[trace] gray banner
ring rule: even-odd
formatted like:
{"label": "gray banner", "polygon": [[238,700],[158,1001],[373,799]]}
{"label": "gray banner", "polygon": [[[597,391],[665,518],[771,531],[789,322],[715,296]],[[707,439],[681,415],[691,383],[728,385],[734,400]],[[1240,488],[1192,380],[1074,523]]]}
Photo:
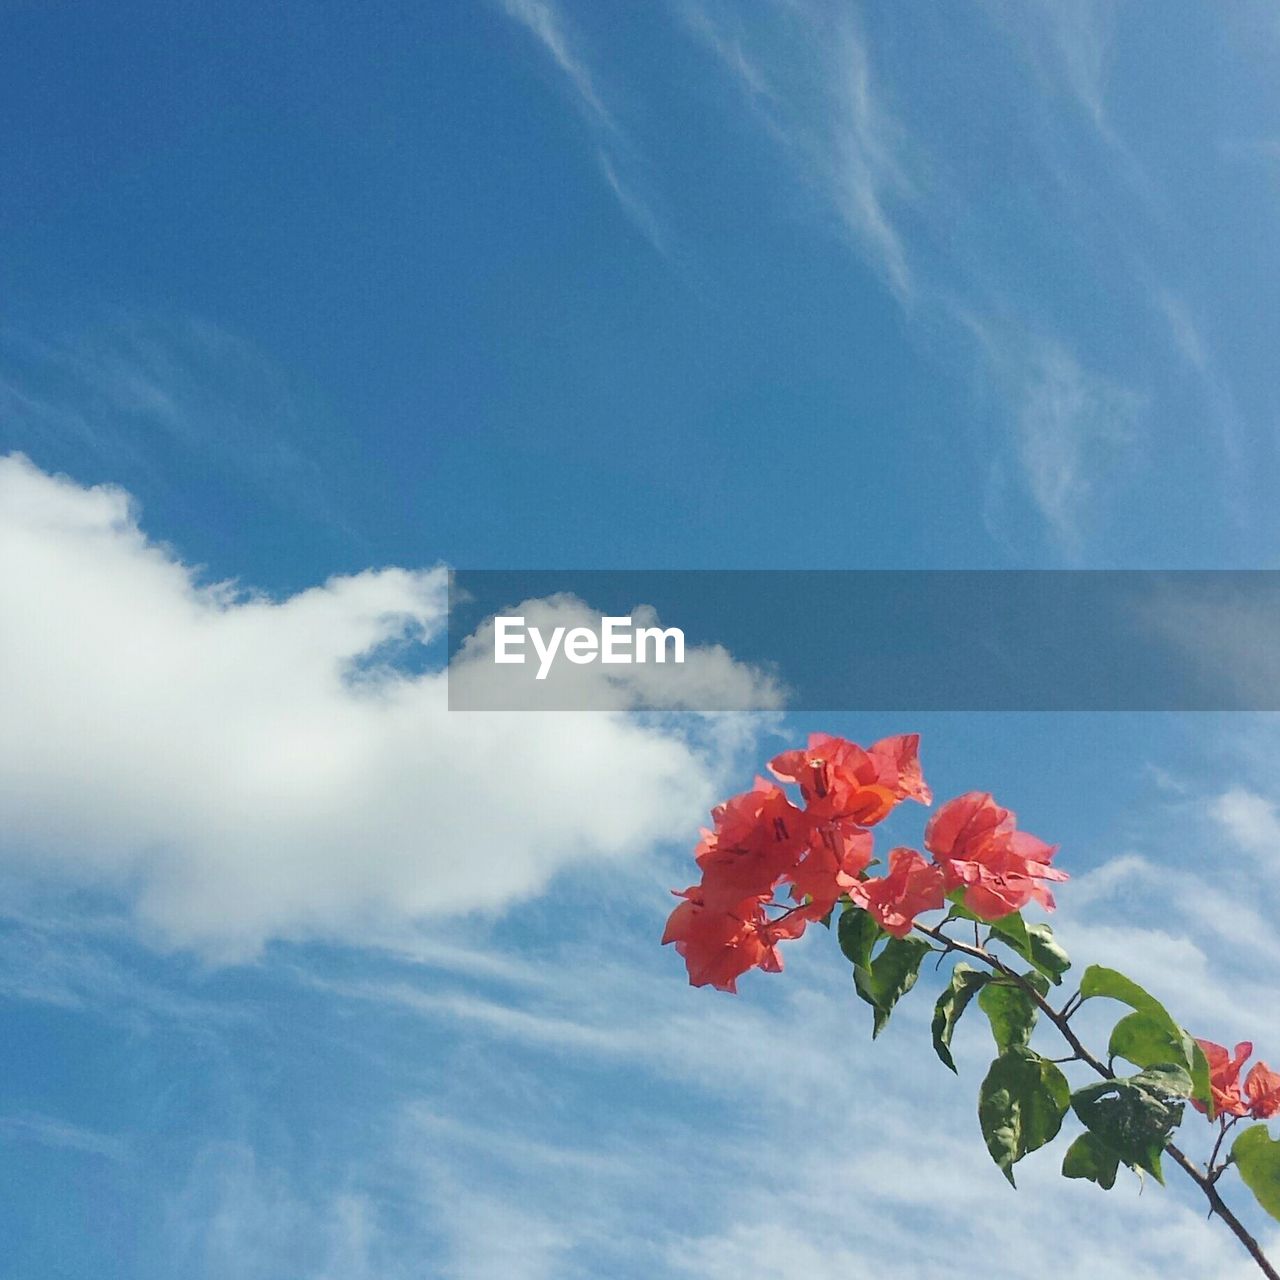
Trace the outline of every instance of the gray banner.
{"label": "gray banner", "polygon": [[458,571],[450,579],[449,702],[453,710],[688,710],[1153,711],[1280,710],[1280,571]]}

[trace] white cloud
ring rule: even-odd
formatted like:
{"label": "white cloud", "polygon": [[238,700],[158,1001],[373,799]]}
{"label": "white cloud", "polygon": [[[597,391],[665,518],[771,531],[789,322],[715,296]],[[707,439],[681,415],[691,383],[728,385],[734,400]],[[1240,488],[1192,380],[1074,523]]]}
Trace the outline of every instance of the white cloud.
{"label": "white cloud", "polygon": [[[448,1241],[441,1266],[473,1280],[506,1273],[491,1238],[525,1231],[538,1246],[527,1265],[561,1276],[612,1274],[608,1250],[622,1250],[631,1263],[624,1273],[809,1280],[883,1271],[915,1280],[978,1265],[995,1280],[1041,1271],[1077,1280],[1108,1274],[1151,1280],[1182,1271],[1245,1279],[1252,1265],[1221,1224],[1205,1220],[1195,1189],[1174,1170],[1165,1189],[1126,1176],[1110,1194],[1058,1175],[1068,1136],[1018,1166],[1019,1191],[1008,1188],[982,1147],[972,1097],[993,1047],[979,1012],[970,1013],[956,1037],[958,1081],[934,1059],[927,1039],[934,975],[926,974],[875,1044],[831,935],[817,931],[788,952],[789,975],[753,978],[738,999],[683,987],[674,956],[670,973],[631,947],[556,959],[556,981],[537,996],[520,995],[503,1017],[488,1003],[481,1017],[436,999],[416,1005],[420,1015],[451,1028],[450,1042],[499,1063],[508,1084],[517,1044],[546,1054],[546,1062],[627,1072],[619,1105],[646,1108],[643,1127],[625,1109],[616,1122],[582,1128],[578,1108],[590,1108],[594,1090],[530,1066],[521,1087],[480,1107],[486,1085],[462,1088],[447,1112],[439,1099],[406,1108],[402,1146],[427,1186],[423,1199],[442,1205]],[[1179,1141],[1194,1157],[1204,1158],[1213,1134],[1192,1114]],[[1253,1222],[1248,1193],[1232,1179],[1223,1191]],[[1065,940],[1095,959],[1094,940],[1072,925]],[[479,1219],[455,1211],[458,1187],[484,1210]],[[1174,1003],[1178,994],[1166,971],[1154,989]],[[1161,963],[1185,959],[1173,937]],[[384,996],[403,1008],[404,990]]]}
{"label": "white cloud", "polygon": [[900,303],[908,302],[915,284],[894,210],[915,196],[902,159],[907,138],[876,86],[865,40],[852,11],[805,5],[777,4],[758,11],[755,31],[747,32],[732,10],[697,0],[688,0],[678,9],[689,31],[712,52],[747,95],[748,101],[789,156],[801,181],[815,191],[837,217],[866,261],[879,273]]}
{"label": "white cloud", "polygon": [[52,1148],[99,1156],[115,1162],[124,1162],[132,1158],[128,1143],[122,1138],[70,1123],[59,1118],[30,1113],[0,1116],[0,1134],[10,1143],[27,1140]]}
{"label": "white cloud", "polygon": [[1060,84],[1104,137],[1111,138],[1106,111],[1107,80],[1112,51],[1115,10],[1114,0],[1079,0],[1065,5],[1049,0],[1034,0],[1030,3],[1011,3],[1007,0],[986,0],[985,8],[1013,33],[1031,60],[1044,86]]}
{"label": "white cloud", "polygon": [[[1082,549],[1086,525],[1097,513],[1101,496],[1116,484],[1137,461],[1138,424],[1145,399],[1130,388],[1085,367],[1067,345],[1053,338],[1030,337],[962,313],[960,319],[977,341],[984,364],[1006,409],[1012,430],[1011,463],[1020,480],[1019,491],[1026,494],[1062,552],[1074,556]],[[994,535],[1004,523],[1009,464],[999,456],[992,465],[986,517]]]}
{"label": "white cloud", "polygon": [[1204,341],[1195,317],[1186,301],[1166,287],[1156,286],[1153,291],[1153,304],[1166,321],[1171,341],[1183,360],[1199,374],[1206,373],[1209,361]]}
{"label": "white cloud", "polygon": [[624,180],[619,171],[621,162],[615,154],[612,158],[607,147],[601,146],[598,150],[598,159],[601,172],[622,209],[635,226],[658,252],[664,255],[669,253],[669,236],[653,210],[651,201],[641,196],[631,180]]}
{"label": "white cloud", "polygon": [[323,452],[327,431],[323,406],[282,373],[263,352],[215,325],[192,316],[157,316],[116,311],[105,313],[75,333],[44,339],[0,327],[0,416],[21,427],[25,439],[80,458],[95,456],[102,465],[119,466],[123,459],[133,471],[157,479],[157,452],[198,456],[200,469],[248,483],[261,498],[328,525],[342,526],[316,452]]}
{"label": "white cloud", "polygon": [[370,1196],[350,1189],[333,1189],[320,1197],[308,1196],[282,1170],[265,1165],[252,1148],[236,1142],[215,1142],[202,1148],[183,1187],[166,1199],[164,1227],[171,1258],[181,1274],[208,1280],[271,1280],[284,1274],[315,1280],[383,1280],[416,1275],[408,1257],[393,1258]]}
{"label": "white cloud", "polygon": [[600,173],[625,215],[657,251],[666,256],[670,250],[670,238],[654,211],[652,198],[641,193],[645,184],[640,160],[627,136],[599,92],[593,72],[579,51],[559,6],[549,0],[499,0],[504,12],[533,36],[571,88],[574,101],[596,136]]}
{"label": "white cloud", "polygon": [[[1018,1166],[1019,1191],[1009,1190],[981,1147],[973,1096],[993,1045],[979,1010],[968,1013],[955,1038],[959,1080],[932,1058],[927,1021],[940,977],[928,970],[875,1044],[832,935],[817,927],[788,949],[785,976],[751,975],[738,999],[685,987],[679,958],[655,945],[663,904],[659,894],[623,929],[602,910],[526,916],[524,941],[501,933],[502,953],[428,951],[399,967],[356,973],[342,956],[331,982],[313,952],[296,979],[335,998],[322,1033],[350,1050],[351,1026],[373,1027],[378,1004],[402,1033],[405,1014],[421,1020],[422,1033],[389,1038],[428,1054],[430,1065],[386,1062],[396,1099],[370,1089],[369,1145],[291,1180],[279,1157],[221,1148],[201,1158],[176,1210],[181,1258],[197,1275],[278,1274],[281,1264],[304,1276],[412,1275],[429,1248],[434,1272],[460,1280],[649,1275],[815,1280],[881,1270],[916,1280],[959,1269],[1011,1280],[1037,1270],[1075,1280],[1114,1274],[1149,1280],[1182,1272],[1245,1279],[1252,1265],[1220,1223],[1206,1220],[1193,1186],[1172,1169],[1167,1189],[1125,1177],[1111,1194],[1058,1176],[1067,1135]],[[1077,963],[1114,963],[1144,982],[1200,1034],[1255,1039],[1265,1057],[1275,1001],[1261,982],[1232,988],[1229,975],[1258,968],[1246,936],[1202,946],[1197,936],[1197,853],[1183,845],[1159,860],[1132,852],[1064,885],[1058,930]],[[1093,1000],[1075,1023],[1090,1044],[1101,1045],[1119,1007]],[[1179,1143],[1202,1160],[1213,1134],[1199,1117],[1189,1114]],[[1222,1189],[1251,1225],[1267,1230],[1232,1173]],[[515,954],[537,958],[522,974],[508,968]]]}
{"label": "white cloud", "polygon": [[1275,805],[1263,797],[1245,788],[1237,786],[1231,788],[1218,797],[1211,812],[1241,847],[1259,859],[1273,873],[1280,858],[1280,820],[1277,816]]}
{"label": "white cloud", "polygon": [[[996,1280],[1040,1272],[1077,1280],[1112,1274],[1148,1280],[1184,1272],[1244,1279],[1257,1271],[1228,1231],[1206,1216],[1194,1187],[1174,1169],[1166,1189],[1125,1176],[1111,1193],[1060,1178],[1059,1165],[1072,1131],[1019,1166],[1017,1193],[1006,1187],[981,1146],[972,1095],[993,1046],[979,1012],[968,1015],[955,1040],[961,1079],[950,1076],[929,1052],[927,1023],[938,978],[928,972],[875,1045],[831,936],[817,928],[787,950],[788,974],[750,977],[738,999],[683,987],[674,956],[669,977],[640,937],[580,937],[548,966],[554,980],[494,998],[375,984],[342,993],[411,1010],[465,1042],[474,1039],[505,1064],[520,1049],[544,1060],[632,1073],[622,1097],[642,1097],[673,1131],[620,1135],[560,1129],[578,1105],[532,1067],[530,1080],[555,1089],[561,1115],[541,1113],[523,1093],[506,1101],[499,1120],[464,1095],[452,1119],[431,1111],[433,1129],[486,1156],[468,1164],[469,1185],[501,1222],[504,1204],[514,1225],[550,1229],[574,1220],[569,1239],[555,1237],[556,1275],[601,1275],[601,1223],[613,1242],[657,1251],[649,1272],[714,1278],[748,1273],[769,1280],[817,1280],[884,1271],[913,1280],[978,1267]],[[1150,987],[1194,1032],[1220,1039],[1254,1038],[1263,1057],[1276,1035],[1274,996],[1239,903],[1205,883],[1196,839],[1224,831],[1261,859],[1274,855],[1275,810],[1256,794],[1236,788],[1199,806],[1213,821],[1200,833],[1179,812],[1176,846],[1155,835],[1156,855],[1124,853],[1065,885],[1054,924],[1076,961],[1075,977],[1090,963],[1113,964]],[[1120,1007],[1092,1000],[1075,1020],[1087,1043],[1102,1046]],[[1273,1252],[1278,1240],[1233,1174],[1221,1190]],[[1190,1112],[1178,1141],[1194,1160],[1207,1157],[1213,1132]],[[519,1158],[518,1192],[500,1157],[509,1142]],[[475,1244],[468,1224],[458,1222],[451,1247],[464,1252]],[[665,1200],[654,1232],[652,1195],[658,1185]],[[1218,839],[1214,866],[1232,862]],[[1048,1053],[1054,1037],[1044,1028],[1039,1047]]]}
{"label": "white cloud", "polygon": [[[849,9],[808,0],[766,4],[745,15],[714,0],[674,0],[687,30],[710,51],[745,100],[750,115],[781,149],[799,184],[839,218],[855,250],[881,276],[925,341],[974,351],[979,379],[995,389],[993,410],[1007,433],[998,443],[982,438],[980,464],[988,468],[987,525],[995,541],[1023,549],[1007,532],[1010,500],[1027,501],[1058,552],[1074,559],[1087,544],[1086,532],[1119,473],[1138,457],[1136,428],[1145,399],[1124,383],[1088,367],[1051,318],[1029,309],[1020,282],[1024,264],[1008,264],[980,251],[984,237],[956,239],[956,226],[986,225],[957,169],[969,159],[966,153],[936,154],[936,145],[909,116],[910,97],[895,95],[891,48],[881,59]],[[1023,15],[1004,15],[1034,51],[1036,66],[1052,63],[1101,132],[1108,133],[1103,106],[1110,43],[1102,10],[1064,18],[1042,5]],[[877,75],[877,62],[890,63],[888,74]]]}
{"label": "white cloud", "polygon": [[502,7],[511,18],[524,26],[538,41],[571,84],[582,107],[600,125],[608,129],[615,128],[612,117],[597,92],[592,74],[585,63],[572,48],[560,10],[549,0],[501,0]]}
{"label": "white cloud", "polygon": [[[128,893],[139,923],[159,940],[227,958],[250,955],[271,937],[378,937],[413,918],[500,908],[542,889],[560,869],[578,862],[635,857],[663,838],[686,835],[717,795],[720,747],[699,747],[694,726],[644,724],[621,714],[449,713],[442,672],[405,673],[386,660],[386,648],[413,635],[437,637],[446,617],[445,573],[388,569],[341,577],[279,601],[197,581],[190,568],[142,532],[126,493],[48,476],[19,456],[0,461],[0,855],[9,866]],[[711,660],[717,678],[742,676],[725,654]]]}
{"label": "white cloud", "polygon": [[1204,404],[1206,426],[1216,431],[1221,447],[1223,474],[1220,479],[1222,503],[1237,521],[1242,515],[1236,498],[1249,479],[1245,459],[1246,426],[1229,379],[1223,371],[1222,362],[1206,337],[1202,319],[1186,298],[1153,279],[1149,283],[1152,306],[1167,327],[1169,340]]}
{"label": "white cloud", "polygon": [[912,280],[902,239],[889,211],[893,201],[909,196],[911,188],[899,159],[903,139],[896,122],[884,108],[874,88],[865,44],[859,32],[845,21],[838,30],[833,44],[835,124],[829,176],[838,209],[850,231],[867,246],[901,301],[911,296]]}

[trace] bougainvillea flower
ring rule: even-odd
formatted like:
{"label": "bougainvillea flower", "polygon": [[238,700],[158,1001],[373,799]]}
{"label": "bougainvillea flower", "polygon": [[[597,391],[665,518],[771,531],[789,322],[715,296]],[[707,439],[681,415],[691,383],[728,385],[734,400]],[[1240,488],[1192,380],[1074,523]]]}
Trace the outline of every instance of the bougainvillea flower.
{"label": "bougainvillea flower", "polygon": [[1027,832],[1015,831],[1009,836],[1009,854],[1020,863],[1021,873],[1033,879],[1032,898],[1037,901],[1047,910],[1055,909],[1055,902],[1050,890],[1044,885],[1043,881],[1063,882],[1069,879],[1068,874],[1051,866],[1050,862],[1058,850],[1058,846],[1049,844]]}
{"label": "bougainvillea flower", "polygon": [[976,791],[963,794],[943,804],[931,818],[926,827],[925,846],[941,864],[952,860],[973,861],[1001,838],[1010,834],[1016,829],[1015,814],[997,804],[990,793]]}
{"label": "bougainvillea flower", "polygon": [[1034,900],[1050,911],[1055,907],[1054,899],[1043,883],[1043,879],[1064,880],[1066,875],[1044,863],[1031,860],[1019,853],[1015,843],[994,845],[984,852],[981,861],[951,861],[943,864],[947,890],[963,887],[965,907],[984,920],[995,920],[1021,909]]}
{"label": "bougainvillea flower", "polygon": [[[1225,1047],[1203,1039],[1196,1040],[1205,1054],[1210,1070],[1211,1091],[1216,1110],[1219,1115],[1243,1116],[1249,1113],[1249,1105],[1241,1094],[1239,1075],[1244,1063],[1252,1053],[1253,1047],[1250,1042],[1241,1042],[1235,1046],[1234,1054],[1229,1053]],[[1205,1105],[1193,1098],[1192,1103],[1199,1111],[1206,1111]]]}
{"label": "bougainvillea flower", "polygon": [[1256,1119],[1268,1119],[1280,1112],[1280,1073],[1273,1072],[1265,1062],[1259,1061],[1250,1071],[1245,1081],[1244,1092],[1248,1102],[1250,1114]]}
{"label": "bougainvillea flower", "polygon": [[929,794],[921,775],[917,756],[918,734],[882,740],[870,752],[845,739],[823,734],[812,734],[806,748],[783,753],[770,761],[769,768],[777,778],[799,784],[807,811],[816,822],[844,817],[866,827],[881,821],[900,800],[910,797],[920,799]]}
{"label": "bougainvillea flower", "polygon": [[989,793],[970,792],[945,803],[934,816],[926,828],[925,844],[945,873],[947,890],[963,888],[966,908],[985,919],[995,919],[1021,909],[1033,900],[1052,910],[1055,902],[1044,881],[1063,881],[1069,877],[1049,864],[1057,848],[1017,828],[1015,814],[997,804]]}
{"label": "bougainvillea flower", "polygon": [[712,813],[715,829],[722,842],[731,847],[749,847],[757,843],[763,844],[791,841],[802,844],[807,832],[807,825],[800,810],[792,804],[783,790],[768,779],[757,777],[752,789],[731,798],[715,808]]}
{"label": "bougainvillea flower", "polygon": [[804,908],[794,911],[775,921],[768,921],[760,898],[745,899],[727,911],[709,907],[699,886],[676,895],[685,899],[669,916],[662,940],[663,944],[672,943],[685,961],[691,986],[710,985],[727,992],[736,993],[736,979],[749,970],[758,967],[768,972],[782,972],[783,960],[777,949],[778,941],[802,935],[808,921],[808,913]]}
{"label": "bougainvillea flower", "polygon": [[797,902],[809,899],[816,910],[816,918],[826,915],[842,895],[847,893],[858,883],[858,878],[871,862],[874,836],[871,832],[848,820],[837,820],[813,829],[810,834],[808,850],[788,876],[792,884],[792,896]]}
{"label": "bougainvillea flower", "polygon": [[851,899],[870,913],[887,933],[899,938],[904,937],[911,931],[916,916],[925,911],[938,909],[944,905],[944,876],[941,868],[931,864],[919,853],[912,849],[896,848],[890,852],[888,873],[883,877],[858,882],[850,892]]}
{"label": "bougainvillea flower", "polygon": [[900,799],[910,799],[926,805],[932,804],[932,791],[923,778],[919,757],[920,734],[890,736],[875,743],[868,750],[868,754],[880,764],[882,782],[892,787]]}
{"label": "bougainvillea flower", "polygon": [[705,831],[694,855],[703,873],[703,885],[710,906],[729,907],[747,898],[771,895],[776,885],[793,870],[807,844],[810,824],[805,814],[789,801],[783,789],[760,777],[752,790],[734,797],[713,810],[714,831]]}
{"label": "bougainvillea flower", "polygon": [[759,899],[749,899],[729,911],[709,908],[699,888],[684,891],[685,901],[675,908],[668,920],[662,939],[663,945],[672,943],[685,961],[690,983],[695,987],[709,985],[728,992],[736,992],[736,978],[762,962],[763,951],[757,931],[751,927],[764,915]]}
{"label": "bougainvillea flower", "polygon": [[963,903],[970,912],[984,920],[997,920],[1023,908],[1033,899],[1037,883],[1018,869],[1000,871],[976,864],[964,864],[967,869],[972,869],[974,876],[972,883],[965,883]]}

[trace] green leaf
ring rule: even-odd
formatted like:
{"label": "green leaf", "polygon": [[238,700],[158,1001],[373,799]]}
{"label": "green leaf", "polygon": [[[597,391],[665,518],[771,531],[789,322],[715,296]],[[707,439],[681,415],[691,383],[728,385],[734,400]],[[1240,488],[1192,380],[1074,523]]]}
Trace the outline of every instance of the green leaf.
{"label": "green leaf", "polygon": [[1122,1018],[1113,1029],[1108,1046],[1108,1054],[1114,1058],[1122,1058],[1141,1069],[1167,1063],[1177,1063],[1190,1073],[1185,1033],[1170,1020],[1147,1012],[1135,1011]]}
{"label": "green leaf", "polygon": [[964,905],[965,888],[957,888],[946,893],[945,898],[951,905],[948,915],[944,923],[954,919],[964,919],[975,922],[984,923],[979,916],[972,912]]}
{"label": "green leaf", "polygon": [[1171,1016],[1162,1004],[1136,983],[1117,971],[1093,964],[1084,972],[1080,989],[1081,999],[1100,997],[1113,999],[1128,1005],[1136,1012],[1122,1019],[1113,1031],[1108,1053],[1144,1068],[1163,1063],[1176,1063],[1185,1069],[1191,1080],[1190,1096],[1205,1105],[1211,1118],[1214,1110],[1207,1061],[1198,1044]]}
{"label": "green leaf", "polygon": [[1144,1086],[1166,1094],[1176,1100],[1185,1099],[1191,1095],[1192,1085],[1190,1075],[1181,1064],[1155,1064],[1132,1078]]}
{"label": "green leaf", "polygon": [[964,906],[964,889],[956,889],[946,895],[951,905],[947,920],[962,919],[989,925],[991,940],[1003,942],[1057,985],[1071,964],[1066,952],[1053,938],[1052,929],[1046,923],[1027,926],[1019,912],[1013,912],[994,921],[987,921]]}
{"label": "green leaf", "polygon": [[1203,1106],[1209,1119],[1214,1119],[1216,1115],[1216,1105],[1212,1094],[1210,1070],[1206,1055],[1197,1041],[1187,1033],[1191,1048],[1191,1060],[1192,1098]]}
{"label": "green leaf", "polygon": [[1016,1186],[1011,1167],[1026,1155],[1049,1142],[1058,1132],[1070,1102],[1070,1088],[1059,1067],[1024,1047],[1010,1049],[995,1059],[981,1087],[979,1097],[979,1116],[982,1132],[990,1154],[1011,1184]]}
{"label": "green leaf", "polygon": [[[988,1017],[998,1052],[1002,1053],[1012,1048],[1028,1045],[1038,1014],[1038,1007],[1030,994],[1021,984],[1009,979],[1001,978],[987,985],[979,994],[979,1004]],[[1043,996],[1049,985],[1044,977],[1033,972],[1026,977]]]}
{"label": "green leaf", "polygon": [[992,925],[993,939],[1003,941],[1030,963],[1055,985],[1060,984],[1064,973],[1070,968],[1070,961],[1064,949],[1055,940],[1050,925],[1040,923],[1025,926],[1018,917],[1018,923],[1023,925],[1020,932],[1016,927],[1006,928],[1013,917],[1006,916]]}
{"label": "green leaf", "polygon": [[849,905],[842,912],[837,925],[838,940],[842,951],[855,967],[866,967],[870,965],[872,949],[879,938],[885,936],[874,918],[864,909]]}
{"label": "green leaf", "polygon": [[971,1000],[991,979],[990,973],[961,962],[954,965],[949,986],[942,992],[936,1004],[932,1026],[933,1045],[938,1056],[945,1065],[955,1072],[956,1068],[950,1049],[952,1037],[959,1020]]}
{"label": "green leaf", "polygon": [[1280,1141],[1271,1140],[1266,1124],[1256,1124],[1243,1131],[1232,1146],[1232,1158],[1242,1178],[1264,1210],[1274,1218],[1280,1219]]}
{"label": "green leaf", "polygon": [[1092,1132],[1086,1131],[1077,1138],[1068,1149],[1064,1158],[1062,1169],[1063,1176],[1070,1179],[1087,1179],[1108,1190],[1114,1186],[1119,1166],[1119,1157]]}
{"label": "green leaf", "polygon": [[946,898],[951,905],[947,920],[962,919],[990,927],[994,932],[1008,935],[1015,945],[1026,946],[1026,927],[1019,912],[1012,912],[993,921],[979,915],[968,908],[965,903],[966,890],[962,886],[947,893]]}
{"label": "green leaf", "polygon": [[1161,1154],[1173,1131],[1181,1121],[1183,1108],[1180,1099],[1191,1093],[1191,1077],[1181,1066],[1168,1064],[1150,1068],[1133,1077],[1108,1080],[1077,1090],[1070,1100],[1076,1114],[1096,1138],[1126,1163],[1145,1169],[1162,1183]]}
{"label": "green leaf", "polygon": [[1136,983],[1117,971],[1103,966],[1089,965],[1081,979],[1080,994],[1082,999],[1101,997],[1111,998],[1126,1004],[1135,1010],[1158,1015],[1172,1021],[1163,1005]]}
{"label": "green leaf", "polygon": [[900,938],[890,937],[878,953],[864,965],[855,964],[853,972],[855,986],[862,999],[872,1006],[874,1011],[873,1038],[877,1037],[885,1027],[898,1000],[914,986],[923,957],[933,950],[925,940],[913,937]]}
{"label": "green leaf", "polygon": [[1004,941],[1025,958],[1030,959],[1030,945],[1029,930],[1019,912],[1014,912],[989,923],[992,935]]}
{"label": "green leaf", "polygon": [[1055,938],[1051,927],[1046,923],[1038,923],[1027,927],[1031,948],[1030,962],[1055,985],[1061,984],[1062,976],[1071,968],[1071,961],[1066,951]]}

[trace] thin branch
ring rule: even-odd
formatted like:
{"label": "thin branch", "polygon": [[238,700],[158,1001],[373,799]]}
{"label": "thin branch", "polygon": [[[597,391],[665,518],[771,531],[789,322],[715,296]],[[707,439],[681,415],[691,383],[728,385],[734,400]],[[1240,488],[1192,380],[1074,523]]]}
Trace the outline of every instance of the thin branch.
{"label": "thin branch", "polygon": [[[1033,984],[1000,958],[979,945],[972,946],[947,937],[937,928],[924,925],[916,921],[915,929],[946,944],[948,948],[968,955],[1022,986],[1039,1009],[1053,1024],[1072,1049],[1074,1058],[1084,1063],[1105,1080],[1115,1079],[1114,1072],[1084,1046],[1069,1023],[1071,1000],[1062,1011],[1055,1010]],[[1223,1201],[1215,1185],[1217,1174],[1202,1172],[1174,1143],[1168,1142],[1165,1148],[1171,1158],[1199,1187],[1209,1202],[1211,1216],[1216,1213],[1237,1238],[1268,1280],[1280,1280],[1280,1275],[1266,1257],[1257,1241]],[[1219,1146],[1225,1132],[1219,1135]]]}
{"label": "thin branch", "polygon": [[1083,1005],[1084,999],[1080,991],[1078,990],[1065,1002],[1060,1015],[1064,1021],[1069,1020],[1080,1008]]}
{"label": "thin branch", "polygon": [[1229,1120],[1225,1115],[1220,1117],[1220,1130],[1208,1163],[1206,1167],[1206,1172],[1210,1181],[1215,1183],[1230,1163],[1230,1156],[1218,1166],[1218,1157],[1227,1133],[1239,1122],[1241,1116],[1232,1116]]}

